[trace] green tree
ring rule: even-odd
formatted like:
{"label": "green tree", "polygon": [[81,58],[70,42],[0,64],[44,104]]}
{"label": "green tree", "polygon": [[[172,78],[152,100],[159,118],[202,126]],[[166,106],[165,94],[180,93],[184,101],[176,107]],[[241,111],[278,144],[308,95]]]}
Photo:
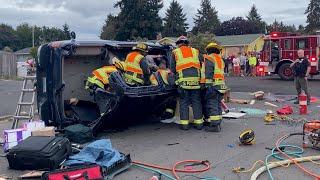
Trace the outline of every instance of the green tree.
{"label": "green tree", "polygon": [[215,42],[217,41],[213,38],[215,37],[214,34],[210,33],[199,33],[195,35],[191,33],[187,35],[189,36],[188,37],[190,42],[191,46],[199,50],[202,54],[206,53],[205,51],[205,47],[211,42]]}
{"label": "green tree", "polygon": [[32,45],[32,27],[27,23],[23,23],[19,25],[18,25],[16,29],[16,34],[19,40],[18,46],[18,49],[22,49],[27,47],[31,47]]}
{"label": "green tree", "polygon": [[131,40],[139,37],[151,39],[155,39],[158,32],[161,32],[162,28],[162,20],[159,15],[159,11],[164,6],[162,0],[119,0],[115,5],[115,7],[120,8],[120,12],[118,16],[118,21],[120,27],[116,33],[116,40]]}
{"label": "green tree", "polygon": [[71,39],[71,37],[70,32],[71,34],[69,27],[69,26],[66,22],[63,26],[63,30],[62,28],[64,35],[64,39],[69,40],[67,39]]}
{"label": "green tree", "polygon": [[303,25],[299,25],[297,31],[299,33],[304,34],[305,32],[305,27]]}
{"label": "green tree", "polygon": [[110,13],[105,21],[104,27],[103,25],[102,30],[100,36],[101,39],[110,40],[115,40],[117,31],[120,27],[119,28],[118,17],[111,14]]}
{"label": "green tree", "polygon": [[186,14],[183,13],[183,9],[181,5],[175,0],[172,0],[169,7],[166,11],[166,16],[164,19],[164,24],[163,33],[165,36],[176,37],[181,35],[186,34],[186,30],[188,29],[188,24],[186,23],[187,17],[186,19]]}
{"label": "green tree", "polygon": [[267,29],[269,33],[274,32],[291,32],[293,33],[297,31],[296,27],[294,26],[296,25],[287,25],[282,22],[283,21],[278,22],[276,19],[274,22],[267,27]]}
{"label": "green tree", "polygon": [[32,58],[36,59],[37,57],[37,51],[38,47],[32,47],[30,50],[30,54]]}
{"label": "green tree", "polygon": [[314,32],[320,29],[320,0],[310,0],[310,2],[305,12],[306,15],[307,13],[307,22],[306,31],[310,33]]}
{"label": "green tree", "polygon": [[258,12],[258,10],[255,5],[256,4],[253,4],[247,16],[246,17],[250,24],[252,29],[252,33],[265,33],[265,29],[266,23],[263,21],[262,20],[261,16]]}
{"label": "green tree", "polygon": [[196,16],[194,19],[195,26],[194,27],[192,30],[193,33],[196,34],[200,32],[201,33],[207,33],[205,32],[212,33],[216,33],[217,30],[220,24],[220,21],[218,17],[218,12],[214,9],[216,8],[212,6],[210,0],[202,0],[200,9],[196,10],[198,11]]}
{"label": "green tree", "polygon": [[7,46],[14,50],[17,50],[17,48],[16,46],[18,42],[18,37],[16,36],[15,31],[11,26],[4,24],[0,24],[0,49],[2,49]]}

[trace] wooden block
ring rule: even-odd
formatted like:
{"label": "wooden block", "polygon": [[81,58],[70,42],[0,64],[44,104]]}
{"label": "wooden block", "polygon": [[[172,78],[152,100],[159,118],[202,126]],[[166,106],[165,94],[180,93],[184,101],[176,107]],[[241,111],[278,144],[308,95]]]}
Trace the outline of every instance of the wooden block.
{"label": "wooden block", "polygon": [[29,172],[25,174],[20,176],[19,179],[30,179],[41,178],[42,174],[46,172],[44,171],[33,171]]}

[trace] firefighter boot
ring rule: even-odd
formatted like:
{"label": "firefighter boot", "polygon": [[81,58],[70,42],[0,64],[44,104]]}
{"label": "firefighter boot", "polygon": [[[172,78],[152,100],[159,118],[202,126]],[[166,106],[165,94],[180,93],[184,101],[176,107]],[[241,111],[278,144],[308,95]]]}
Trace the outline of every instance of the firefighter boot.
{"label": "firefighter boot", "polygon": [[188,124],[180,124],[179,127],[181,130],[189,130],[190,129],[190,125]]}
{"label": "firefighter boot", "polygon": [[189,130],[190,128],[189,120],[180,120],[180,125],[179,126],[181,130]]}
{"label": "firefighter boot", "polygon": [[193,125],[194,123],[194,128],[198,130],[202,130],[203,128],[203,120],[202,119],[200,120],[194,120]]}
{"label": "firefighter boot", "polygon": [[206,127],[205,130],[205,131],[212,132],[220,132],[221,131],[221,127],[220,124],[213,124],[212,122],[208,124],[210,125]]}

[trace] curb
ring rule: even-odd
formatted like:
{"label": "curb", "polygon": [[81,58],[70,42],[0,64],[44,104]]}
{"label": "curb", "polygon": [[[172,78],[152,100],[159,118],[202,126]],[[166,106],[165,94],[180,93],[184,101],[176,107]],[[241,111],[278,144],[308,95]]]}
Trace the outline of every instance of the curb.
{"label": "curb", "polygon": [[0,122],[5,121],[11,120],[10,119],[14,116],[12,115],[7,115],[3,116],[0,116]]}

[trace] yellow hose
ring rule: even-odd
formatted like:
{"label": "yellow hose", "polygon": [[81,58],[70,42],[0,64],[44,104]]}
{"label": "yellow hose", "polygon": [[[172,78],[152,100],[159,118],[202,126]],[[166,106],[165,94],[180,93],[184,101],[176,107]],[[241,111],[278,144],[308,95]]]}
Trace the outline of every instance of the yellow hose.
{"label": "yellow hose", "polygon": [[[301,162],[311,161],[311,162],[315,161],[320,160],[320,156],[308,156],[306,157],[296,158],[292,160],[289,160],[279,161],[275,163],[271,163],[267,165],[269,169],[276,168],[282,165],[284,165],[294,162],[292,161]],[[256,180],[258,177],[260,175],[267,170],[266,166],[264,166],[260,168],[255,171],[251,176],[250,180]]]}

